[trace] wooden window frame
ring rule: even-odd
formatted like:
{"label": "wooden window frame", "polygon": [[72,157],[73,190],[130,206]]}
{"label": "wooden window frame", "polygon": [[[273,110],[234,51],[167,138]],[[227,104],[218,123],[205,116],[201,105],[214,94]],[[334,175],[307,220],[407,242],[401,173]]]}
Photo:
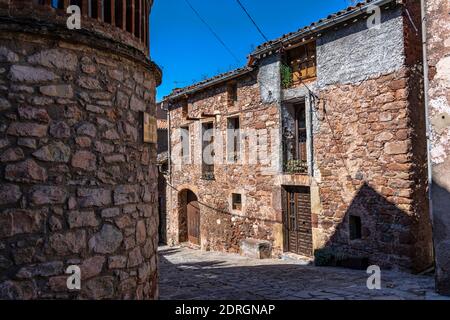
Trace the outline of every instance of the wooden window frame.
{"label": "wooden window frame", "polygon": [[[292,72],[292,85],[294,86],[298,85],[303,81],[316,79],[317,75],[317,50],[316,41],[314,40],[301,45],[287,51],[286,52],[286,59],[287,65],[291,68]],[[302,55],[305,57],[302,60]]]}
{"label": "wooden window frame", "polygon": [[229,106],[233,106],[238,100],[238,86],[236,81],[232,81],[227,84],[227,96],[228,104]]}
{"label": "wooden window frame", "polygon": [[[214,171],[215,173],[215,150],[214,146],[215,140],[214,141],[215,127],[215,122],[213,121],[203,121],[205,122],[201,122],[201,148],[202,170],[202,178],[208,180],[214,180],[215,178]],[[212,151],[213,163],[211,164],[206,164],[204,160],[204,151],[207,145],[210,145],[208,144],[213,144]],[[210,141],[205,141],[203,140],[206,126],[211,126],[209,127],[213,130],[212,136]]]}
{"label": "wooden window frame", "polygon": [[349,239],[352,241],[357,240],[361,240],[362,238],[362,220],[360,216],[354,215],[349,215]]}
{"label": "wooden window frame", "polygon": [[[180,141],[181,145],[180,152],[180,156],[183,163],[190,162],[187,160],[189,160],[191,153],[191,148],[190,133],[189,126],[187,125],[185,126],[181,126],[180,129]],[[185,148],[184,150],[183,141],[183,130],[186,130],[187,132],[187,137],[188,143],[187,147],[186,154],[184,154]]]}
{"label": "wooden window frame", "polygon": [[[237,163],[241,158],[241,147],[242,143],[241,138],[241,120],[239,116],[232,116],[227,118],[227,143],[226,147],[227,151],[227,161],[230,163]],[[233,134],[230,135],[231,130],[230,125],[231,121],[235,122],[237,119],[238,127],[236,130],[236,124],[237,123],[233,123]],[[230,150],[231,142],[230,144],[230,139],[233,139],[232,144],[232,150]],[[234,132],[238,132],[235,135]]]}
{"label": "wooden window frame", "polygon": [[[307,146],[306,148],[307,140],[307,135],[306,112],[306,105],[305,102],[294,105],[295,115],[294,121],[295,123],[295,160],[298,160],[307,162]],[[303,151],[300,147],[300,139],[304,137],[305,141],[303,142],[305,146]],[[304,124],[305,122],[304,128],[300,126],[301,119],[302,115],[304,118]],[[300,132],[304,133],[301,136]]]}
{"label": "wooden window frame", "polygon": [[[242,211],[243,206],[242,195],[241,193],[232,193],[231,198],[232,206],[232,210],[241,211]],[[239,198],[239,201],[236,199]]]}

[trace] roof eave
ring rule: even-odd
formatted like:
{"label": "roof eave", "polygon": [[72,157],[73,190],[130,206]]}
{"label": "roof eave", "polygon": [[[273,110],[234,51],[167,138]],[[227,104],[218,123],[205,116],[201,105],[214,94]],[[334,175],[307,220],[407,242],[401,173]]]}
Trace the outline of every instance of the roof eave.
{"label": "roof eave", "polygon": [[256,50],[249,55],[256,61],[260,55],[279,48],[283,44],[291,42],[295,40],[300,37],[304,37],[327,29],[351,19],[356,17],[364,13],[367,13],[367,9],[371,6],[375,5],[380,6],[393,2],[399,4],[403,3],[403,0],[375,0],[347,13],[341,15],[330,20],[320,23],[313,27],[308,27],[308,30],[304,30],[296,32],[288,37],[276,40],[272,43],[267,45],[260,49]]}
{"label": "roof eave", "polygon": [[212,80],[199,85],[185,91],[182,91],[176,94],[171,95],[164,97],[163,101],[166,101],[175,100],[205,89],[223,82],[232,80],[250,72],[254,70],[254,68],[252,67],[247,67],[245,68],[239,69],[234,72]]}

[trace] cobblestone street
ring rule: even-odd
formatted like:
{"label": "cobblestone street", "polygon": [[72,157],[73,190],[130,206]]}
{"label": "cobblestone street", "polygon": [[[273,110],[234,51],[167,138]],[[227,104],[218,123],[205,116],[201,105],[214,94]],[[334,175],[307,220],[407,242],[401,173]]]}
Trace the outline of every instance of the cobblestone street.
{"label": "cobblestone street", "polygon": [[292,260],[259,260],[243,257],[236,254],[229,254],[213,252],[205,252],[182,247],[169,247],[165,246],[159,248],[160,268],[160,299],[164,300],[231,299],[239,300],[280,299],[286,300],[315,299],[338,300],[367,299],[402,299],[429,300],[446,298],[434,293],[434,280],[432,276],[417,276],[406,273],[391,271],[382,271],[382,290],[368,290],[366,286],[367,275],[365,271],[326,267],[318,267],[303,265],[298,261]]}

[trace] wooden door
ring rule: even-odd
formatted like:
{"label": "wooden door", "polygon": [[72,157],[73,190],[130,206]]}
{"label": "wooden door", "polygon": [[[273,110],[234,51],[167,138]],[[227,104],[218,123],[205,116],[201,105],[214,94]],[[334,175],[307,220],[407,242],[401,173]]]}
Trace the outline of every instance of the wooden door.
{"label": "wooden door", "polygon": [[284,204],[284,238],[285,250],[293,253],[310,257],[312,254],[312,232],[311,213],[310,192],[308,187],[290,187],[285,189],[283,198]]}
{"label": "wooden door", "polygon": [[187,210],[188,240],[191,243],[196,245],[200,245],[200,212],[199,205],[197,201],[190,201],[187,206]]}

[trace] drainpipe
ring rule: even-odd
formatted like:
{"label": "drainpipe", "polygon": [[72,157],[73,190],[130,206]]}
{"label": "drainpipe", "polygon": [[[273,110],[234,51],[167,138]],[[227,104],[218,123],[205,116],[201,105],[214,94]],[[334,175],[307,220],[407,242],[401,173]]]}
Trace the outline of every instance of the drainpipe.
{"label": "drainpipe", "polygon": [[167,129],[168,149],[168,171],[169,181],[170,183],[172,182],[171,171],[172,173],[171,166],[171,139],[170,141],[171,135],[171,125],[169,107],[169,102],[165,102],[164,105],[165,108],[164,109],[167,113],[166,118],[167,116],[167,123],[168,127]]}
{"label": "drainpipe", "polygon": [[431,143],[432,133],[429,114],[429,69],[427,49],[427,28],[426,21],[427,23],[426,8],[426,0],[421,0],[422,33],[423,63],[424,88],[425,116],[426,133],[427,143],[427,154],[428,176],[428,192],[430,217],[432,233],[432,253],[435,267],[436,269],[436,256],[434,238],[434,230],[433,207],[433,203],[432,198],[433,194],[432,190],[433,184],[432,163],[431,158]]}
{"label": "drainpipe", "polygon": [[424,91],[425,113],[426,130],[427,144],[427,154],[428,176],[428,191],[429,201],[430,217],[432,223],[433,221],[432,191],[432,183],[433,185],[432,176],[431,147],[431,137],[432,133],[429,118],[429,70],[427,50],[427,40],[426,11],[425,0],[421,0],[421,7],[422,29],[422,38],[423,60]]}
{"label": "drainpipe", "polygon": [[309,121],[308,136],[309,144],[308,148],[309,154],[309,160],[308,169],[310,177],[314,177],[314,148],[313,144],[314,138],[313,134],[314,130],[314,114],[315,102],[315,98],[309,92]]}
{"label": "drainpipe", "polygon": [[172,210],[173,199],[172,194],[173,191],[171,187],[172,185],[172,174],[171,151],[171,123],[169,102],[168,101],[164,103],[166,106],[167,118],[167,122],[168,128],[167,128],[168,150],[168,181],[169,179],[168,185],[169,187],[166,186],[166,195],[168,196],[166,199],[166,240],[167,244],[172,245],[172,243],[169,243],[168,231],[167,227],[169,224],[169,220],[168,222],[169,217],[168,210]]}

